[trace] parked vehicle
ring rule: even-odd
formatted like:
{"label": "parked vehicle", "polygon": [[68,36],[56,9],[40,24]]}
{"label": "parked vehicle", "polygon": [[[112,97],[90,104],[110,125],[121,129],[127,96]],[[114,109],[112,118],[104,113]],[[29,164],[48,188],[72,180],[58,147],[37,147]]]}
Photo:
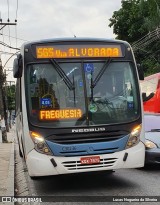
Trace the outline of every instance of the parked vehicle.
{"label": "parked vehicle", "polygon": [[145,155],[145,164],[149,164],[153,163],[160,164],[160,114],[149,113],[145,113],[144,115],[145,127],[145,144],[146,148]]}
{"label": "parked vehicle", "polygon": [[140,81],[140,84],[143,98],[143,102],[144,110],[145,112],[149,112],[160,113],[160,73],[158,73],[145,77],[143,81]]}

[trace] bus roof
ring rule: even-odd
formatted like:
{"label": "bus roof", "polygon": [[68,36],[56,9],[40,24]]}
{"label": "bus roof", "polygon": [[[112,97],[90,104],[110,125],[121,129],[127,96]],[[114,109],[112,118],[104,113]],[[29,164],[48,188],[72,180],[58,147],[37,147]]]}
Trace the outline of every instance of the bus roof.
{"label": "bus roof", "polygon": [[25,42],[22,46],[23,47],[24,45],[24,47],[31,44],[51,43],[52,41],[52,43],[55,42],[59,43],[64,42],[82,42],[80,41],[85,42],[102,42],[106,43],[104,42],[115,43],[122,43],[126,45],[126,46],[130,46],[130,44],[128,42],[120,40],[114,39],[98,38],[82,37],[84,38],[80,37],[82,38],[78,37],[69,37],[67,38],[59,38],[45,39],[34,41]]}

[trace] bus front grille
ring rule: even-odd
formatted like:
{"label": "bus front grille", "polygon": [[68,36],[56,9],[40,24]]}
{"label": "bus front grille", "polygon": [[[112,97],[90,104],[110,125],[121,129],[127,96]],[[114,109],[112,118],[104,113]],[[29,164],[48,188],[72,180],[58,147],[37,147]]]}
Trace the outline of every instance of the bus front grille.
{"label": "bus front grille", "polygon": [[101,159],[99,164],[81,164],[81,162],[79,161],[72,161],[62,162],[62,165],[68,170],[80,170],[91,169],[95,169],[105,167],[112,167],[115,163],[117,160],[117,158],[103,158],[105,159]]}
{"label": "bus front grille", "polygon": [[60,134],[52,135],[46,138],[48,140],[55,143],[62,144],[77,144],[90,143],[107,142],[120,139],[129,134],[128,132],[124,131],[110,131],[110,132],[92,133],[80,133]]}

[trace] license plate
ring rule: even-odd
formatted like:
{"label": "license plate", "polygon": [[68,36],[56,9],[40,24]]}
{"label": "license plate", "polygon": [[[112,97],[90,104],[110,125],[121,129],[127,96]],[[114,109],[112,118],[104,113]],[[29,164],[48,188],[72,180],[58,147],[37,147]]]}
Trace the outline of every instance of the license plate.
{"label": "license plate", "polygon": [[93,156],[91,157],[82,157],[80,160],[81,164],[99,164],[100,162],[100,156]]}

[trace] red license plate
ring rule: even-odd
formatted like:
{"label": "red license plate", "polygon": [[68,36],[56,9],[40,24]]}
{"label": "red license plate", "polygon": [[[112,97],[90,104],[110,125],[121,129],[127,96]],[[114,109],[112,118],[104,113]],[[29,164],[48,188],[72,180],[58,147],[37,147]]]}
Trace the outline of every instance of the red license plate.
{"label": "red license plate", "polygon": [[93,156],[91,157],[82,157],[80,160],[81,164],[99,164],[100,162],[100,156]]}

